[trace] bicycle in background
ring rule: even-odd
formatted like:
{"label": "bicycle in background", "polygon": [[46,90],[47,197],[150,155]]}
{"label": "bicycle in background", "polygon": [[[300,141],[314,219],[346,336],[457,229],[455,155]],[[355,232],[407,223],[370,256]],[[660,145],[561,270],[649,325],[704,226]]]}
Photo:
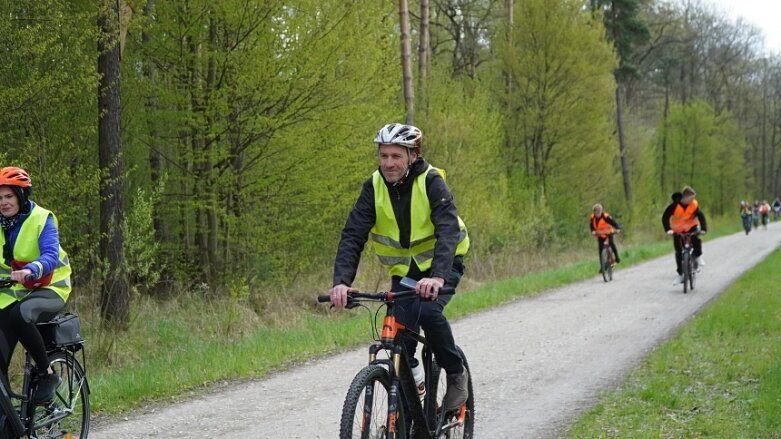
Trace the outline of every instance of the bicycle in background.
{"label": "bicycle in background", "polygon": [[603,247],[600,253],[600,259],[601,273],[604,281],[608,282],[612,281],[613,277],[613,269],[616,261],[614,253],[610,245],[610,235],[603,238]]}
{"label": "bicycle in background", "polygon": [[[3,376],[0,385],[0,439],[15,439],[25,437],[32,439],[49,439],[60,438],[64,439],[87,438],[90,422],[89,390],[85,369],[82,365],[85,359],[84,342],[81,336],[78,317],[72,314],[62,314],[54,317],[51,321],[37,324],[46,346],[52,369],[59,375],[62,381],[51,400],[44,403],[35,403],[33,398],[35,387],[33,376],[33,361],[29,352],[25,352],[24,373],[20,393],[14,392],[8,376]],[[0,281],[0,288],[8,288],[17,282],[3,277]],[[81,351],[82,363],[77,360],[76,355]]]}
{"label": "bicycle in background", "polygon": [[[373,330],[375,342],[369,348],[369,364],[356,374],[349,388],[343,407],[340,425],[340,439],[360,438],[365,439],[444,438],[452,439],[472,438],[474,426],[474,397],[471,373],[464,352],[457,347],[468,375],[468,400],[456,410],[445,411],[441,405],[446,389],[446,374],[441,370],[429,348],[425,338],[396,321],[393,309],[397,302],[408,300],[421,300],[414,290],[407,291],[370,293],[355,292],[348,295],[347,308],[366,307],[360,302],[376,302],[382,304],[375,312]],[[425,376],[425,395],[421,398],[409,364],[409,356],[401,337],[414,337],[422,346],[422,360]],[[378,315],[383,306],[386,310],[381,332],[377,330]],[[438,294],[454,294],[453,288],[443,288]],[[330,302],[330,295],[318,296],[318,302]]]}
{"label": "bicycle in background", "polygon": [[691,240],[692,236],[700,234],[700,231],[681,233],[675,233],[676,239],[681,239],[681,249],[682,255],[681,266],[683,273],[683,293],[685,294],[690,290],[694,291],[695,285],[696,274],[698,270],[698,266],[693,253],[693,246]]}

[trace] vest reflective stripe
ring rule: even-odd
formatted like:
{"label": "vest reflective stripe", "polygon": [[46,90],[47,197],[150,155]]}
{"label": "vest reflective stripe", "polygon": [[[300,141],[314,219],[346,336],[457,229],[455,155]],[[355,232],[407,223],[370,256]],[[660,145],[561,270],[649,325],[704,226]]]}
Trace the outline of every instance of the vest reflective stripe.
{"label": "vest reflective stripe", "polygon": [[[41,263],[36,261],[40,256],[38,240],[50,214],[54,220],[56,228],[58,223],[56,217],[49,211],[39,206],[35,205],[27,218],[22,224],[13,249],[13,258],[17,261],[31,261],[42,268]],[[58,260],[51,278],[50,284],[45,287],[54,291],[66,302],[71,290],[71,284],[70,279],[71,269],[68,256],[60,246]],[[0,289],[0,309],[4,309],[14,302],[23,299],[32,291],[19,284],[9,288]],[[0,257],[0,276],[6,277],[10,276],[11,267]],[[0,232],[0,246],[5,245],[5,235]],[[42,275],[42,270],[38,271]]]}
{"label": "vest reflective stripe", "polygon": [[606,218],[608,218],[610,214],[605,213],[597,220],[594,214],[591,215],[591,222],[594,228],[594,230],[597,236],[604,239],[606,237],[614,233],[615,231],[613,227],[607,222]]}
{"label": "vest reflective stripe", "polygon": [[694,200],[684,209],[681,204],[677,204],[670,219],[670,225],[673,232],[678,233],[684,233],[700,225],[699,221],[697,218],[696,214],[698,207],[698,202]]}
{"label": "vest reflective stripe", "polygon": [[[388,268],[390,275],[395,276],[405,276],[408,272],[413,259],[420,270],[425,271],[430,269],[434,254],[434,250],[436,243],[435,228],[431,220],[431,209],[427,193],[425,181],[428,174],[434,168],[430,166],[425,172],[416,177],[413,183],[410,205],[410,243],[409,248],[404,248],[400,242],[399,230],[388,189],[379,171],[375,171],[372,176],[374,195],[376,220],[369,237],[380,262]],[[459,216],[458,220],[460,231],[458,244],[455,255],[465,255],[469,247],[469,238],[465,225]],[[438,170],[442,176],[443,171]]]}

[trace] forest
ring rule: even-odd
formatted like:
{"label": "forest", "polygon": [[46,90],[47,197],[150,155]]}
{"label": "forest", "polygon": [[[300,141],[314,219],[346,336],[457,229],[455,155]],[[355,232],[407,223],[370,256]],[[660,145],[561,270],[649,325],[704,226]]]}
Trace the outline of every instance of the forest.
{"label": "forest", "polygon": [[[0,34],[0,164],[27,168],[34,182],[32,199],[58,216],[62,247],[70,254],[77,294],[100,303],[104,322],[121,327],[127,324],[135,295],[167,298],[182,291],[247,298],[258,313],[280,299],[298,307],[313,300],[313,291],[330,289],[330,272],[341,229],[362,183],[378,165],[373,135],[386,123],[408,121],[424,131],[423,155],[445,171],[473,243],[467,261],[470,278],[491,279],[519,272],[519,264],[541,248],[562,250],[592,245],[587,218],[593,204],[599,202],[634,236],[660,234],[659,218],[674,191],[691,184],[707,216],[737,215],[739,200],[772,199],[781,194],[781,55],[768,50],[758,27],[729,17],[703,0],[134,0],[90,2],[82,0],[2,1]],[[372,288],[382,272],[367,252],[360,280]]]}

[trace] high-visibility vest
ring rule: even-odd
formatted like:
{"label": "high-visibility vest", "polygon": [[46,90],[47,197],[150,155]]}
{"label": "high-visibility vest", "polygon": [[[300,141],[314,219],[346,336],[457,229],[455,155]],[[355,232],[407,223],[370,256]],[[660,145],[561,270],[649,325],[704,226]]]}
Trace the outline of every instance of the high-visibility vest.
{"label": "high-visibility vest", "polygon": [[[408,272],[413,259],[422,273],[431,268],[436,243],[435,228],[431,220],[431,208],[426,187],[426,176],[434,167],[429,165],[428,169],[416,177],[413,182],[410,205],[410,234],[408,247],[403,247],[400,242],[400,232],[393,208],[390,193],[378,169],[372,174],[376,219],[375,224],[371,230],[370,237],[375,251],[381,263],[386,266],[391,276],[405,276]],[[469,238],[464,222],[458,217],[460,233],[455,255],[465,255],[469,247]]]}
{"label": "high-visibility vest", "polygon": [[[57,224],[57,219],[51,212],[35,204],[28,216],[22,224],[13,249],[13,261],[17,261],[38,264],[40,276],[48,278],[49,276],[43,276],[42,265],[36,260],[40,257],[39,238],[50,214],[54,220],[55,228]],[[59,251],[58,262],[47,284],[41,286],[54,291],[66,302],[71,290],[71,284],[70,280],[71,270],[68,256],[60,246]],[[22,284],[17,284],[11,287],[0,289],[0,310],[5,308],[16,301],[20,301],[34,290],[26,287]],[[0,277],[10,277],[12,269],[9,262],[0,257]],[[0,232],[0,246],[5,245],[5,234]]]}
{"label": "high-visibility vest", "polygon": [[591,214],[591,222],[595,232],[597,236],[603,239],[608,236],[614,233],[615,229],[607,222],[607,218],[609,218],[609,213],[603,213],[602,217],[596,218],[595,214]]}
{"label": "high-visibility vest", "polygon": [[765,203],[760,206],[760,213],[764,214],[768,214],[770,210],[770,208],[769,204]]}
{"label": "high-visibility vest", "polygon": [[696,213],[698,209],[698,204],[697,200],[693,200],[685,209],[679,202],[676,206],[670,220],[670,226],[673,232],[678,233],[684,233],[700,225],[700,223],[697,217]]}

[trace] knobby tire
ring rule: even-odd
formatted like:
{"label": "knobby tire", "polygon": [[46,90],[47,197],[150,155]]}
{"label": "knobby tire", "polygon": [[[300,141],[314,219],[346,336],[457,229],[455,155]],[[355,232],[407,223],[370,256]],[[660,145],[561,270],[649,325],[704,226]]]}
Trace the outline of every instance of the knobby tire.
{"label": "knobby tire", "polygon": [[[385,439],[386,435],[390,386],[390,378],[386,369],[378,365],[370,365],[365,367],[356,375],[351,384],[344,402],[340,426],[340,439]],[[397,429],[396,438],[401,439],[406,439],[404,414],[401,408],[403,395],[399,394],[398,399],[399,410],[396,423]],[[366,431],[362,431],[362,425],[364,421],[364,410],[366,406],[367,386],[371,389],[372,402],[371,413]]]}
{"label": "knobby tire", "polygon": [[[459,346],[455,346],[458,350],[468,374],[468,397],[466,403],[466,416],[463,425],[447,432],[442,437],[448,439],[472,439],[474,436],[474,426],[475,418],[474,401],[473,382],[470,369],[465,355]],[[430,382],[437,384],[431,391],[430,397],[437,402],[437,407],[441,407],[445,392],[447,387],[445,371],[437,364],[436,359],[433,360],[431,370],[432,378]]]}

